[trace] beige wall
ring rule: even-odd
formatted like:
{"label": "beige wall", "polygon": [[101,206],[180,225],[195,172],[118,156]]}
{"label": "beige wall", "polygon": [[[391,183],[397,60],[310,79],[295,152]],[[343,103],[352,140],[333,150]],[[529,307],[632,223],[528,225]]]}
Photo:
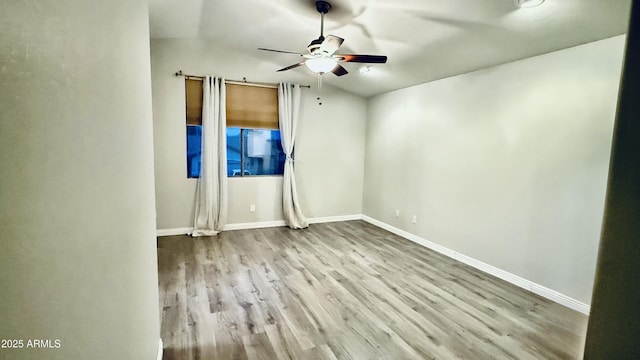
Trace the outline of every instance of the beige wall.
{"label": "beige wall", "polygon": [[[255,58],[240,54],[229,48],[221,48],[213,41],[164,39],[151,41],[155,152],[157,211],[157,229],[187,228],[192,226],[193,210],[196,180],[186,178],[186,145],[184,105],[184,78],[172,76],[178,69],[188,74],[210,74],[237,80],[246,77],[249,81],[270,82],[289,81],[312,85],[312,89],[302,89],[301,114],[296,142],[296,172],[299,194],[306,217],[318,217],[361,214],[363,185],[366,100],[360,97],[326,85],[320,91],[315,86],[316,78],[295,72],[275,73],[280,64],[263,61],[266,56],[256,50]],[[281,177],[255,177],[242,179],[230,178],[228,224],[282,220]],[[285,62],[296,61],[286,56],[278,60]],[[253,214],[248,209],[251,204],[257,205]]]}
{"label": "beige wall", "polygon": [[[602,216],[613,123],[625,37],[621,36],[589,44],[380,95],[369,100],[366,147],[364,214],[547,287],[585,303],[590,301]],[[418,224],[412,224],[410,217],[415,214]]]}
{"label": "beige wall", "polygon": [[60,339],[60,349],[0,349],[0,359],[156,359],[159,335],[157,274],[155,237],[153,159],[148,14],[146,1],[112,1],[6,0],[0,3],[0,209],[0,339],[31,339]]}

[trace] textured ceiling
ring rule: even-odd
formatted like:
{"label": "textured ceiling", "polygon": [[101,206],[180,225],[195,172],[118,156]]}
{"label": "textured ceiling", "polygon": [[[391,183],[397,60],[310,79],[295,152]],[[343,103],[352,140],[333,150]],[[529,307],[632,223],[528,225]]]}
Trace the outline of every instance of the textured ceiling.
{"label": "textured ceiling", "polygon": [[[324,75],[324,81],[335,86],[366,97],[401,88],[590,42],[626,33],[631,0],[547,0],[536,8],[518,9],[512,0],[330,0],[333,7],[325,17],[325,33],[343,37],[345,41],[339,52],[388,55],[388,63],[381,65],[371,65],[371,71],[361,75],[358,70],[363,65],[348,63],[344,65],[350,73],[339,78],[331,74]],[[150,25],[152,38],[194,38],[211,40],[236,52],[255,58],[257,62],[273,63],[273,71],[301,60],[295,55],[257,51],[258,46],[303,53],[308,43],[319,36],[320,17],[315,9],[314,0],[150,0]],[[290,71],[309,76],[309,83],[314,81],[313,75],[304,66]]]}

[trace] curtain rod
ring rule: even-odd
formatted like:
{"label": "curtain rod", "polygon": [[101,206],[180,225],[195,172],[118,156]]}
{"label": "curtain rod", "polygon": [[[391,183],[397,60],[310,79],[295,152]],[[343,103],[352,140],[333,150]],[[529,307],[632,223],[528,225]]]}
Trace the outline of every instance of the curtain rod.
{"label": "curtain rod", "polygon": [[[242,81],[238,80],[231,80],[225,79],[225,83],[240,85],[244,85],[260,87],[277,88],[279,84],[271,83],[251,82],[247,82],[245,77]],[[188,79],[199,79],[201,80],[205,78],[204,76],[191,75],[182,73],[182,70],[180,70],[174,74],[176,77],[183,76]],[[301,88],[310,88],[310,85],[300,85]]]}

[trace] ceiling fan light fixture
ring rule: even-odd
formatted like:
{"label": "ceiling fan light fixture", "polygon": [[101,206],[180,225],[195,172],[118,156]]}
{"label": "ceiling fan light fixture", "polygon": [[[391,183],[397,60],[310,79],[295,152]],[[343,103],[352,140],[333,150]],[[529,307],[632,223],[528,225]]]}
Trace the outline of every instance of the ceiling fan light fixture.
{"label": "ceiling fan light fixture", "polygon": [[335,68],[338,62],[335,58],[323,57],[316,57],[318,58],[313,58],[305,60],[305,64],[312,72],[321,74],[329,72]]}
{"label": "ceiling fan light fixture", "polygon": [[530,8],[535,7],[540,5],[545,1],[543,0],[514,0],[515,4],[520,8]]}

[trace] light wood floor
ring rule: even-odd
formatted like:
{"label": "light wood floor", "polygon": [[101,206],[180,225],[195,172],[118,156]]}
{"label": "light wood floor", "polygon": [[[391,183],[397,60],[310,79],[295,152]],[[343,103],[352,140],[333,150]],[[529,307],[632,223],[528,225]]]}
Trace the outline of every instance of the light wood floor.
{"label": "light wood floor", "polygon": [[585,316],[445,257],[362,221],[316,224],[305,230],[274,228],[223,232],[217,237],[193,239],[187,236],[160,237],[158,241],[160,300],[165,359],[451,359],[577,359],[581,357],[587,320]]}

